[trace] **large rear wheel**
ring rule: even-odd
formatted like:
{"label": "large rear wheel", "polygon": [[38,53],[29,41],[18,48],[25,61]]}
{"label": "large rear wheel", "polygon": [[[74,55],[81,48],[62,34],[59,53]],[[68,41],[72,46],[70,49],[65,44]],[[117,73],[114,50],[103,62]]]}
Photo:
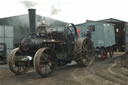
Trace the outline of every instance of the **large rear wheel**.
{"label": "large rear wheel", "polygon": [[95,54],[94,50],[93,43],[89,38],[80,38],[76,41],[74,49],[74,53],[75,59],[77,63],[83,66],[88,66],[92,64],[95,58],[94,52]]}
{"label": "large rear wheel", "polygon": [[27,72],[29,68],[30,64],[29,60],[23,60],[26,59],[26,56],[22,56],[18,54],[20,53],[17,52],[19,52],[19,48],[14,48],[16,49],[12,50],[8,57],[8,65],[10,70],[14,73],[19,75],[20,74]]}
{"label": "large rear wheel", "polygon": [[45,77],[52,73],[53,71],[53,70],[55,63],[54,64],[53,59],[55,56],[54,52],[49,48],[42,48],[40,49],[36,52],[36,53],[34,57],[34,67],[37,73],[43,77]]}

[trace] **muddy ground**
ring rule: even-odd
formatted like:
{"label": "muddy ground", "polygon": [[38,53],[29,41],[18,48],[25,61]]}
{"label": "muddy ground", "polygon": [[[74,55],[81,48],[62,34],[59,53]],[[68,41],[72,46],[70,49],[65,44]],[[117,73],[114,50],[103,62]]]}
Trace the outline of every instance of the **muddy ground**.
{"label": "muddy ground", "polygon": [[28,70],[30,71],[22,75],[18,75],[18,76],[14,74],[9,70],[7,65],[0,65],[0,85],[128,85],[128,69],[124,66],[120,65],[121,63],[120,61],[121,59],[117,57],[118,58],[113,57],[115,58],[110,58],[104,61],[98,60],[97,60],[89,67],[78,67],[78,65],[76,64],[74,64],[57,68],[56,72],[55,72],[50,76],[46,78],[42,78],[36,73],[34,69]]}

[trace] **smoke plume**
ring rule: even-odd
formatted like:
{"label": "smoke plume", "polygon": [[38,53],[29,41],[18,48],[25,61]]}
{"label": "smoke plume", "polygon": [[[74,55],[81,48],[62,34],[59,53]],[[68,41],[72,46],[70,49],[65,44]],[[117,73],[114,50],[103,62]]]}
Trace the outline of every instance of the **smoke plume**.
{"label": "smoke plume", "polygon": [[36,6],[37,4],[37,2],[31,1],[21,1],[22,4],[27,8],[31,8]]}
{"label": "smoke plume", "polygon": [[54,5],[51,5],[51,15],[56,15],[60,12],[62,11],[60,9],[55,7]]}

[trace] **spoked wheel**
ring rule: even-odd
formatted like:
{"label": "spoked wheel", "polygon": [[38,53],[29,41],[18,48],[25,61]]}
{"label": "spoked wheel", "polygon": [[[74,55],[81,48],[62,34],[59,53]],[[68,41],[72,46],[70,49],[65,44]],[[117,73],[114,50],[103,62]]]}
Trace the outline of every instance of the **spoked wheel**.
{"label": "spoked wheel", "polygon": [[43,77],[45,77],[52,73],[53,72],[54,64],[52,57],[53,59],[55,56],[54,52],[51,52],[53,51],[48,48],[42,48],[40,49],[36,52],[36,53],[34,57],[34,68],[35,68],[37,73]]}
{"label": "spoked wheel", "polygon": [[92,41],[88,38],[80,38],[76,41],[74,50],[75,58],[75,59],[78,63],[79,64],[84,66],[88,66],[88,65],[92,64],[95,58],[94,51],[94,49]]}
{"label": "spoked wheel", "polygon": [[8,57],[8,65],[10,70],[14,73],[18,75],[26,72],[29,70],[30,63],[27,59],[27,61],[22,60],[26,58],[25,56],[19,56],[18,54],[19,48],[14,48],[16,49],[12,50]]}

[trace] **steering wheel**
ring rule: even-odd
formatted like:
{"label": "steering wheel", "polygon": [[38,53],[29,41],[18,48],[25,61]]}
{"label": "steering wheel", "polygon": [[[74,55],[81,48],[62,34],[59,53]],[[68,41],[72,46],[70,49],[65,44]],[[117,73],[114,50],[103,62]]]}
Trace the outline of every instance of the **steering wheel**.
{"label": "steering wheel", "polygon": [[68,24],[65,26],[64,33],[64,34],[66,41],[72,41],[70,40],[74,41],[77,37],[77,32],[76,28],[74,24]]}

